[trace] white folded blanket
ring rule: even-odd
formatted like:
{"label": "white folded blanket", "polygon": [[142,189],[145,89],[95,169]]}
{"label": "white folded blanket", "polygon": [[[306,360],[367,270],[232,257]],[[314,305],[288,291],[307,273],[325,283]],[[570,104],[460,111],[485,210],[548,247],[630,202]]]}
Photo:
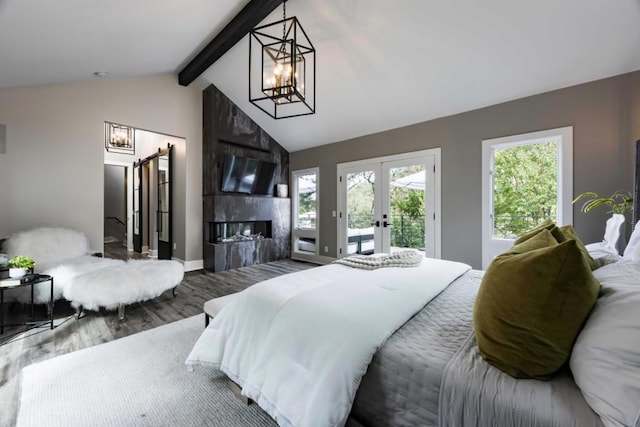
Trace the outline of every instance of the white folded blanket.
{"label": "white folded blanket", "polygon": [[218,367],[242,387],[242,393],[255,401],[282,426],[342,426],[346,421],[360,382],[374,354],[395,331],[454,280],[471,268],[465,264],[424,258],[418,268],[387,268],[369,271],[333,264],[283,276],[257,284],[238,294],[214,319],[198,340],[187,359],[187,365],[209,364]]}
{"label": "white folded blanket", "polygon": [[406,250],[389,254],[367,255],[354,255],[336,260],[333,262],[351,267],[370,270],[381,268],[396,267],[416,267],[421,264],[422,259],[424,259],[424,255],[414,250]]}

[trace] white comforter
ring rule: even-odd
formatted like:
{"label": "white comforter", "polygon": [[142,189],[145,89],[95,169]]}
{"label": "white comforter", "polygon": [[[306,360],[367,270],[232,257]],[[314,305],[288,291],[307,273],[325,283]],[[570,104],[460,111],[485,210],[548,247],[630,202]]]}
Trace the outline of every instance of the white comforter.
{"label": "white comforter", "polygon": [[375,353],[390,335],[454,280],[471,268],[466,264],[430,259],[425,259],[420,266],[413,268],[390,268],[367,271],[334,264],[280,277],[256,284],[244,291],[224,308],[200,337],[186,361],[187,365],[214,364],[242,387],[242,393],[256,402],[282,426],[342,426],[346,421],[361,379]]}

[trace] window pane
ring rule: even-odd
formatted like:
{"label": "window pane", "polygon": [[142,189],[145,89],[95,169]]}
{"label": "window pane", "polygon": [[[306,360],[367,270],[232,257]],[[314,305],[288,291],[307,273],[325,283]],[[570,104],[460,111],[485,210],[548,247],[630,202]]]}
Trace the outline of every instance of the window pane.
{"label": "window pane", "polygon": [[317,188],[316,181],[317,177],[315,173],[308,173],[310,174],[297,175],[296,180],[297,180],[298,214],[297,223],[299,228],[316,229],[316,224]]}
{"label": "window pane", "polygon": [[558,204],[557,193],[558,170],[557,141],[548,141],[493,150],[494,167],[493,174],[493,238],[512,238],[535,226],[547,218],[557,221],[557,208]]}
{"label": "window pane", "polygon": [[389,169],[390,195],[390,217],[391,221],[390,242],[392,252],[399,248],[412,248],[424,251],[425,247],[425,181],[426,177],[424,164],[393,168]]}
{"label": "window pane", "polygon": [[347,173],[347,220],[348,243],[347,254],[372,254],[374,251],[374,210],[375,188],[375,171],[362,171],[364,172],[351,173]]}

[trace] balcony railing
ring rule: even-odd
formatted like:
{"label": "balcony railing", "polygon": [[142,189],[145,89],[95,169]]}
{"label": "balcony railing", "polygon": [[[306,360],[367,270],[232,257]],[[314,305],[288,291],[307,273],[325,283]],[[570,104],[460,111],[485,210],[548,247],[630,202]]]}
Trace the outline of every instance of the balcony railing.
{"label": "balcony railing", "polygon": [[[392,247],[424,249],[425,245],[425,219],[424,215],[419,216],[397,215],[391,215],[390,222],[390,234],[391,240],[390,244]],[[349,240],[350,243],[357,243],[357,249],[355,253],[367,253],[362,248],[368,247],[365,243],[373,241],[373,224],[375,223],[369,215],[349,215],[348,222],[348,227],[350,231]]]}

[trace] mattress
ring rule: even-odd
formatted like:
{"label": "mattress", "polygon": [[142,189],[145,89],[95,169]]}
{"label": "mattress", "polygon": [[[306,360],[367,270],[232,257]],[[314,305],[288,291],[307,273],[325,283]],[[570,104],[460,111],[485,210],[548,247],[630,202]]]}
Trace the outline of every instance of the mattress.
{"label": "mattress", "polygon": [[438,426],[440,383],[445,367],[472,332],[472,314],[473,304],[483,273],[477,270],[471,270],[456,280],[406,323],[391,336],[373,358],[359,388],[349,417],[366,427],[389,426]]}

